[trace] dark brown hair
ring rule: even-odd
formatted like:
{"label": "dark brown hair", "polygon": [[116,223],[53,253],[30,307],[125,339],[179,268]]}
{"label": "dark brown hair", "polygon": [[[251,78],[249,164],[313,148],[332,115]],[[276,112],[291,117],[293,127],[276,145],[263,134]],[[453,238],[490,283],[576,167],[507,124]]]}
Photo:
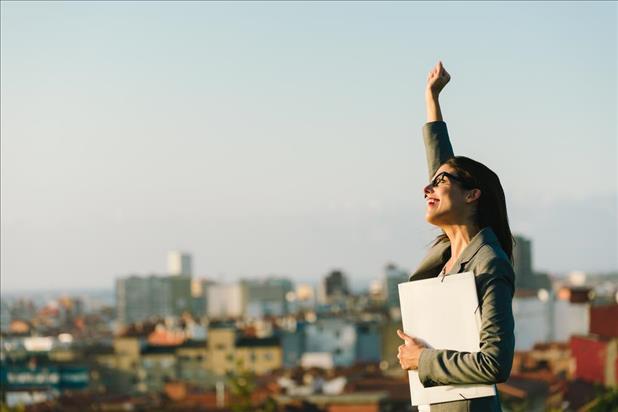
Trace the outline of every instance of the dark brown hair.
{"label": "dark brown hair", "polygon": [[[513,239],[508,220],[505,195],[502,186],[498,177],[493,171],[481,163],[467,157],[459,156],[451,158],[444,163],[452,167],[455,171],[457,175],[462,181],[462,187],[466,189],[479,188],[481,193],[476,209],[475,222],[480,228],[491,227],[495,234],[501,246],[511,261],[513,252]],[[436,244],[441,242],[447,240],[446,234],[442,234],[436,240]]]}

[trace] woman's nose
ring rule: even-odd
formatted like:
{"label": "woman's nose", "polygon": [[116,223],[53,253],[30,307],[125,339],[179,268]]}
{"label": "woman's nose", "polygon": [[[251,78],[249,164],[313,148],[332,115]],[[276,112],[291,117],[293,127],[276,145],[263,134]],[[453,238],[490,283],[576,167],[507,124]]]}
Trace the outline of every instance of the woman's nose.
{"label": "woman's nose", "polygon": [[424,194],[426,195],[432,192],[433,191],[433,187],[431,183],[427,185],[426,185],[423,190]]}

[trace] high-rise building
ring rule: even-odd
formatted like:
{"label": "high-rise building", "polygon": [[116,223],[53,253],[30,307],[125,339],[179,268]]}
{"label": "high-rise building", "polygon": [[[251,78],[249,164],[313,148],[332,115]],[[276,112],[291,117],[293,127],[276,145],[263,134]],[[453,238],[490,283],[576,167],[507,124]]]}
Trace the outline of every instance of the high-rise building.
{"label": "high-rise building", "polygon": [[169,276],[164,278],[169,286],[170,301],[172,310],[172,315],[177,317],[182,315],[184,313],[192,313],[191,277],[185,276]]}
{"label": "high-rise building", "polygon": [[248,303],[246,316],[257,318],[270,315],[275,316],[281,316],[288,313],[289,307],[286,295],[294,289],[292,282],[288,279],[274,278],[260,280],[252,280],[246,282]]}
{"label": "high-rise building", "polygon": [[409,281],[409,274],[404,270],[391,263],[385,267],[384,278],[384,289],[387,307],[400,307],[399,298],[399,293],[398,284]]}
{"label": "high-rise building", "polygon": [[9,304],[4,301],[6,300],[2,300],[1,302],[0,300],[0,332],[3,332],[8,331],[9,326],[11,322],[11,315],[10,311]]}
{"label": "high-rise building", "polygon": [[207,315],[211,318],[220,319],[237,318],[245,315],[248,300],[247,295],[247,286],[244,281],[230,284],[214,284],[209,286],[207,290]]}
{"label": "high-rise building", "polygon": [[515,235],[515,241],[513,251],[513,267],[515,272],[516,286],[518,288],[522,287],[526,288],[531,286],[533,273],[532,264],[532,260],[531,241],[523,236]]}
{"label": "high-rise building", "polygon": [[192,306],[192,313],[195,317],[200,318],[206,315],[208,306],[208,289],[211,285],[215,285],[216,283],[210,280],[204,279],[192,279],[191,284]]}
{"label": "high-rise building", "polygon": [[170,275],[181,276],[192,276],[192,258],[190,254],[180,251],[170,251],[168,254],[168,272]]}
{"label": "high-rise building", "polygon": [[323,303],[330,304],[340,302],[350,295],[350,292],[346,275],[340,270],[333,270],[323,279],[320,285],[319,295],[320,302]]}
{"label": "high-rise building", "polygon": [[515,275],[515,283],[516,289],[550,289],[550,281],[548,275],[544,273],[535,273],[533,269],[532,254],[532,241],[520,235],[515,235],[514,238],[515,241],[513,251],[513,264]]}
{"label": "high-rise building", "polygon": [[[152,284],[147,279],[136,276],[130,276],[124,278],[116,279],[116,285],[115,289],[116,297],[116,305],[117,319],[119,323],[125,325],[148,318],[151,311],[151,299],[152,294],[151,290]],[[166,294],[157,293],[156,297],[166,296]],[[160,310],[165,310],[166,305],[160,305]]]}
{"label": "high-rise building", "polygon": [[154,276],[142,277],[134,275],[116,280],[116,305],[118,321],[122,324],[128,324],[145,320],[151,317],[179,316],[186,312],[191,312],[191,278],[186,276]]}

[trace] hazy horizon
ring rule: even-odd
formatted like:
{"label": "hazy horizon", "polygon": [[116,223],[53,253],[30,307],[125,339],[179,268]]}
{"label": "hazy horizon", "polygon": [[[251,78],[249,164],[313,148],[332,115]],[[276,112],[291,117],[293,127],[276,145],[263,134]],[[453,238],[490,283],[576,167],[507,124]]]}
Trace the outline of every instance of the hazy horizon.
{"label": "hazy horizon", "polygon": [[441,99],[455,153],[478,159],[498,173],[506,193],[512,231],[532,239],[534,270],[558,273],[580,270],[594,273],[618,271],[617,3],[496,3],[331,3],[1,2],[1,284],[2,291],[59,288],[113,288],[115,278],[132,274],[165,273],[167,251],[179,249],[193,254],[195,276],[233,278],[273,275],[317,281],[334,268],[342,269],[354,283],[379,277],[388,261],[413,271],[438,232],[425,222],[422,189],[427,180],[421,128],[425,120],[423,90],[427,72],[440,58],[454,78]]}

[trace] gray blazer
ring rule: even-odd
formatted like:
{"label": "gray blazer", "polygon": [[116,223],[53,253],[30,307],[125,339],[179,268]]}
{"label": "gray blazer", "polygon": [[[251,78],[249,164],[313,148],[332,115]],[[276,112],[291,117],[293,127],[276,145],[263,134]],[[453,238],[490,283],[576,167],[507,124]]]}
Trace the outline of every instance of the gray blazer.
{"label": "gray blazer", "polygon": [[[512,298],[514,294],[514,274],[511,262],[499,243],[491,227],[485,227],[469,243],[448,273],[452,274],[471,271],[475,274],[476,285],[481,316],[480,351],[471,353],[442,349],[426,349],[421,352],[418,371],[421,382],[425,387],[452,384],[470,384],[474,383],[493,384],[506,381],[510,374],[514,351],[514,321],[512,311]],[[430,180],[442,163],[454,156],[445,122],[439,121],[425,124],[423,130]],[[410,277],[410,282],[437,276],[450,257],[450,244],[448,240],[432,247],[417,269]],[[501,411],[498,395],[431,405],[431,411]]]}

